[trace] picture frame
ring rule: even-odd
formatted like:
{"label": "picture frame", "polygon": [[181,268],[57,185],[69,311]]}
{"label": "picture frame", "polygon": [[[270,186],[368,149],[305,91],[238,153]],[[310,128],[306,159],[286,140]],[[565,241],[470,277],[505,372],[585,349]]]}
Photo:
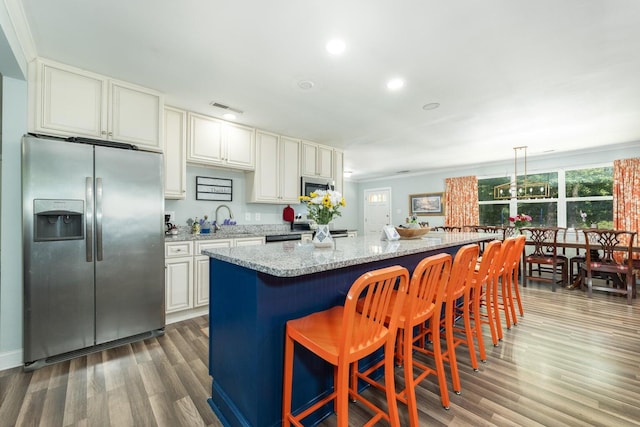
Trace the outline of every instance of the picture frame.
{"label": "picture frame", "polygon": [[200,176],[196,176],[196,200],[211,201],[233,201],[233,184],[231,179],[220,178]]}
{"label": "picture frame", "polygon": [[444,192],[439,193],[431,193],[413,194],[409,195],[409,211],[411,215],[422,216],[431,216],[444,215]]}

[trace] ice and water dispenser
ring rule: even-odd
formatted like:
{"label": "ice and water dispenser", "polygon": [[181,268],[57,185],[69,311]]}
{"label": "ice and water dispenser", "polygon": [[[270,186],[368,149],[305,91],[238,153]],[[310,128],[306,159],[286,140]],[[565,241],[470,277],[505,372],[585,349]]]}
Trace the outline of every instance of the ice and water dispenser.
{"label": "ice and water dispenser", "polygon": [[34,241],[41,241],[72,240],[84,238],[84,200],[38,199],[34,199]]}

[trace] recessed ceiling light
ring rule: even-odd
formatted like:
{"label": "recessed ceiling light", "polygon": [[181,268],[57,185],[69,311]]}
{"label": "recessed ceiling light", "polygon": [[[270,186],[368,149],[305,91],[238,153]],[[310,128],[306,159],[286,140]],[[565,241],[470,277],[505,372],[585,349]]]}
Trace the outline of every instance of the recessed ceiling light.
{"label": "recessed ceiling light", "polygon": [[223,118],[227,120],[235,120],[237,118],[235,114],[231,113],[225,113],[224,115],[223,113]]}
{"label": "recessed ceiling light", "polygon": [[303,90],[309,90],[313,88],[315,84],[314,83],[313,81],[307,80],[302,80],[298,82],[298,87]]}
{"label": "recessed ceiling light", "polygon": [[404,80],[400,78],[393,78],[387,82],[387,88],[390,90],[397,90],[401,89],[404,85]]}
{"label": "recessed ceiling light", "polygon": [[430,110],[436,109],[441,105],[438,103],[434,102],[432,103],[428,103],[424,105],[423,105],[422,109],[427,111]]}
{"label": "recessed ceiling light", "polygon": [[353,172],[351,171],[346,170],[343,172],[343,176],[346,178],[348,178],[352,176]]}
{"label": "recessed ceiling light", "polygon": [[341,54],[345,51],[346,47],[346,45],[344,41],[340,39],[332,39],[326,44],[326,48],[329,53],[333,55],[337,55]]}

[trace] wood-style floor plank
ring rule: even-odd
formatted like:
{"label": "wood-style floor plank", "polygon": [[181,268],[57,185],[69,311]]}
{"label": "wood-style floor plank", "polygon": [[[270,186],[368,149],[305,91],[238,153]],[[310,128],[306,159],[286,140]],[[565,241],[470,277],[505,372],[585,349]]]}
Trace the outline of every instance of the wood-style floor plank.
{"label": "wood-style floor plank", "polygon": [[[530,282],[529,287],[522,289],[525,314],[506,334],[497,347],[490,345],[489,330],[484,330],[488,359],[473,372],[466,347],[459,347],[457,352],[462,386],[462,395],[453,394],[449,380],[451,407],[445,411],[441,406],[437,381],[432,375],[416,388],[421,426],[640,426],[640,298],[628,307],[625,298],[596,292],[591,300],[582,291],[561,289],[553,294],[547,285]],[[208,339],[203,329],[207,327],[207,315],[168,326],[165,335],[74,359],[27,373],[21,367],[0,372],[0,426],[198,426],[222,426],[206,401],[210,394],[211,380],[208,374]],[[367,409],[355,404],[350,406],[350,425],[359,426],[367,419]],[[364,393],[384,406],[384,395],[374,389]],[[406,406],[399,404],[402,425],[408,425]],[[403,367],[398,367],[396,379],[399,385],[403,382]],[[323,421],[322,426],[335,426],[335,415]],[[432,363],[427,357],[416,355],[427,363]]]}

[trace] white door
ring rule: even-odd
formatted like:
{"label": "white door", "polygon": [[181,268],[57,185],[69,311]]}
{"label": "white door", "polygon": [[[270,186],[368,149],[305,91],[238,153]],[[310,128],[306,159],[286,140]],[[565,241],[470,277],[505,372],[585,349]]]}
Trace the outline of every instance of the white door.
{"label": "white door", "polygon": [[377,189],[365,190],[364,195],[364,224],[365,234],[380,234],[383,226],[391,224],[391,192],[390,188],[383,188],[381,189]]}

